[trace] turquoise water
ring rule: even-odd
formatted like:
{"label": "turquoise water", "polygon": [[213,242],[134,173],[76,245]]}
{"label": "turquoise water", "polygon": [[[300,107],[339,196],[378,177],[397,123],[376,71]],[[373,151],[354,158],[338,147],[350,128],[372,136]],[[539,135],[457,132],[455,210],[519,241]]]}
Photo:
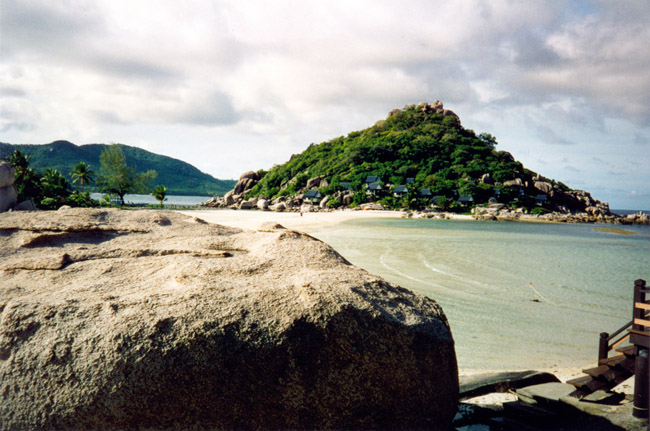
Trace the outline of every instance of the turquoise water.
{"label": "turquoise water", "polygon": [[590,365],[596,361],[599,332],[614,332],[631,319],[633,286],[636,279],[650,280],[650,226],[626,226],[620,228],[633,234],[627,235],[598,231],[611,225],[579,225],[437,220],[367,219],[348,222],[312,233],[331,245],[351,262],[390,281],[435,299],[441,304],[449,320],[455,340],[460,369],[515,369]]}

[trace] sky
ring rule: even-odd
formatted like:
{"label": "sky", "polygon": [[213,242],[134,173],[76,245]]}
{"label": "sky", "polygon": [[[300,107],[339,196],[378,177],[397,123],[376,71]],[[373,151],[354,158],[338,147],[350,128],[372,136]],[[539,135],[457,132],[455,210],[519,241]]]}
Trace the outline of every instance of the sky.
{"label": "sky", "polygon": [[527,168],[581,190],[617,209],[650,209],[650,5],[647,1],[405,0],[317,0],[124,0],[2,0],[0,7],[0,142],[42,144],[61,139],[80,145],[91,143],[120,143],[181,159],[216,177],[237,179],[244,171],[272,168],[314,143],[320,143],[371,126],[395,108],[437,100],[458,114],[464,127],[496,136],[499,150],[508,151]]}

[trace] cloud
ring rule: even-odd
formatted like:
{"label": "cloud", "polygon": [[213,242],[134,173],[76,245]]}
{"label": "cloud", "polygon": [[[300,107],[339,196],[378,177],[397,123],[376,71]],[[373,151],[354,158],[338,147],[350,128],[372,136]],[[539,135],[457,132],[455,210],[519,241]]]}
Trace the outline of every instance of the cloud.
{"label": "cloud", "polygon": [[[7,140],[40,143],[63,137],[80,142],[109,140],[116,134],[124,144],[133,136],[153,148],[173,149],[183,135],[196,136],[194,145],[183,145],[183,157],[203,163],[203,149],[215,142],[229,142],[219,153],[242,164],[227,169],[243,171],[279,163],[307,145],[367,127],[398,106],[438,99],[461,116],[462,123],[495,134],[503,148],[534,163],[544,159],[549,145],[582,161],[581,150],[608,160],[610,147],[624,136],[643,146],[650,135],[650,44],[649,10],[644,0],[614,3],[598,0],[571,2],[507,0],[450,0],[443,2],[409,0],[407,4],[388,0],[355,0],[325,3],[317,0],[240,1],[232,0],[151,0],[102,2],[98,0],[4,0],[0,17],[0,89],[3,99],[0,126]],[[231,142],[241,142],[261,166],[244,166]],[[172,125],[176,132],[171,136],[157,131]],[[599,144],[585,145],[601,134]]]}

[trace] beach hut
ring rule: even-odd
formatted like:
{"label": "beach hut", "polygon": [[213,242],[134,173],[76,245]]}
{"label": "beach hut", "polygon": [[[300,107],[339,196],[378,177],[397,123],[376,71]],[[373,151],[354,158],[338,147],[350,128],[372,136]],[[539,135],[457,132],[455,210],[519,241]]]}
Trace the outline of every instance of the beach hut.
{"label": "beach hut", "polygon": [[343,188],[345,190],[350,190],[351,184],[350,182],[340,182],[339,184],[341,188]]}
{"label": "beach hut", "polygon": [[369,187],[369,185],[374,183],[378,183],[381,181],[379,177],[377,176],[367,176],[367,177],[364,183],[367,186],[365,187]]}
{"label": "beach hut", "polygon": [[548,198],[546,194],[540,194],[536,195],[536,205],[538,205],[540,206],[546,203]]}
{"label": "beach hut", "polygon": [[474,199],[472,195],[463,195],[459,197],[458,202],[460,204],[464,206],[468,206],[472,204],[474,201]]}
{"label": "beach hut", "polygon": [[376,196],[382,189],[382,185],[378,182],[372,182],[374,183],[370,183],[367,187],[367,193],[372,194],[370,195]]}
{"label": "beach hut", "polygon": [[408,189],[406,185],[399,185],[394,188],[393,193],[394,197],[398,198],[402,198],[408,191]]}
{"label": "beach hut", "polygon": [[429,199],[433,196],[433,195],[430,189],[420,189],[418,192],[418,198]]}
{"label": "beach hut", "polygon": [[304,195],[303,199],[310,202],[310,203],[315,204],[319,203],[323,196],[322,195],[318,190],[308,190]]}
{"label": "beach hut", "polygon": [[413,178],[406,178],[406,182],[407,186],[409,184],[413,184],[415,183],[415,179]]}

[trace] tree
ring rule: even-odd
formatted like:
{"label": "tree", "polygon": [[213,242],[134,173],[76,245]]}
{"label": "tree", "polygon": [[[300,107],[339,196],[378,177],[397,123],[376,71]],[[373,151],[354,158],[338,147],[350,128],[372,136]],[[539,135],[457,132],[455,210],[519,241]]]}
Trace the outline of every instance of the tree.
{"label": "tree", "polygon": [[41,206],[47,209],[54,209],[66,203],[66,199],[69,197],[71,192],[69,183],[61,173],[57,169],[46,168],[41,179],[41,192],[43,197],[40,202]]}
{"label": "tree", "polygon": [[154,198],[160,202],[160,206],[163,207],[163,202],[168,199],[166,198],[167,188],[163,185],[160,185],[156,186],[151,194]]}
{"label": "tree", "polygon": [[492,135],[488,133],[483,132],[478,135],[478,139],[488,146],[490,148],[494,149],[498,143],[497,144],[496,138]]}
{"label": "tree", "polygon": [[42,193],[40,185],[41,179],[41,175],[35,170],[29,167],[31,156],[28,156],[20,150],[14,150],[6,160],[14,167],[15,175],[15,180],[14,184],[18,195],[18,203],[29,199],[33,199],[34,203],[40,203]]}
{"label": "tree", "polygon": [[116,144],[112,144],[108,148],[104,149],[100,155],[100,168],[97,183],[102,192],[113,193],[119,197],[121,205],[124,206],[124,196],[128,193],[139,193],[148,192],[149,183],[157,176],[157,172],[153,170],[148,171],[142,174],[138,174],[134,169],[127,166],[125,157],[120,147]]}
{"label": "tree", "polygon": [[94,180],[94,171],[90,169],[90,166],[85,164],[84,162],[80,162],[75,165],[69,175],[73,178],[73,184],[80,184],[83,193],[85,185],[90,185]]}

